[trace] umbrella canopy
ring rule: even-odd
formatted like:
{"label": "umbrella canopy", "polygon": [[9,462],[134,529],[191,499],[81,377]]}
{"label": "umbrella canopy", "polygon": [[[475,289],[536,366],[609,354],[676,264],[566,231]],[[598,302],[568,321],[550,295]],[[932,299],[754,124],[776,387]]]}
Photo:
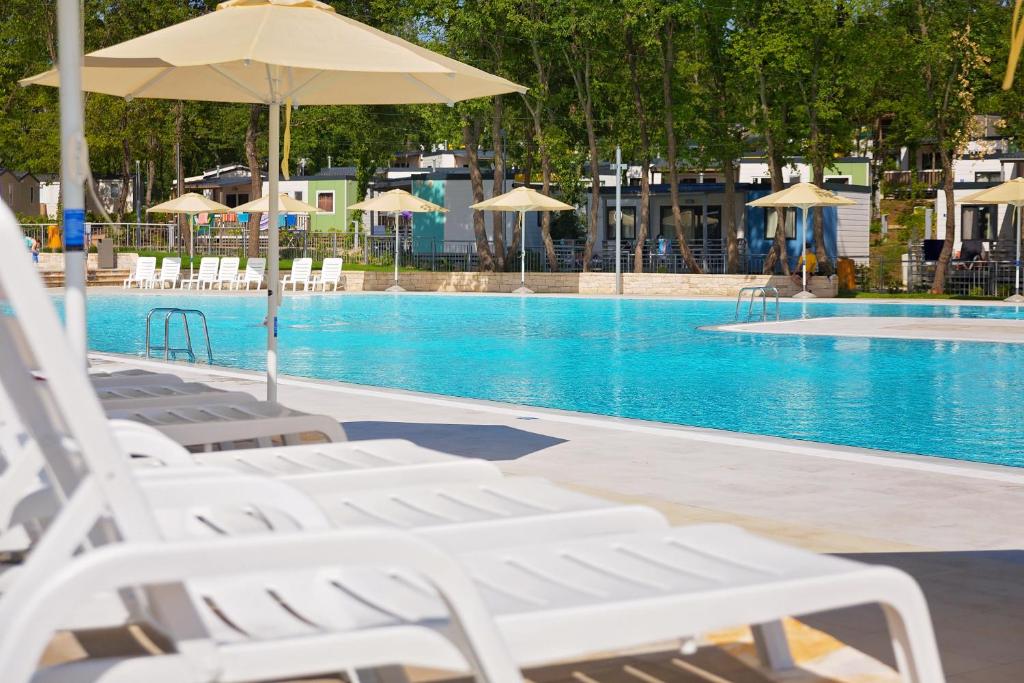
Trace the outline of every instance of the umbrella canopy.
{"label": "umbrella canopy", "polygon": [[[307,204],[284,193],[280,193],[278,198],[277,205],[278,211],[289,214],[298,214],[319,213],[321,210],[317,207]],[[265,196],[242,205],[237,206],[231,211],[240,212],[269,212],[269,196]]]}
{"label": "umbrella canopy", "polygon": [[370,199],[350,205],[350,209],[375,211],[395,213],[404,212],[420,213],[425,212],[447,212],[446,208],[415,196],[402,189],[395,189],[377,195]]}
{"label": "umbrella canopy", "polygon": [[[451,103],[460,100],[512,92],[526,92],[523,87],[438,54],[336,13],[330,5],[312,0],[233,0],[219,4],[216,11],[86,55],[82,67],[82,89],[116,96],[256,103],[282,102],[287,98],[304,105],[344,104]],[[59,85],[56,69],[22,80],[22,84]]]}
{"label": "umbrella canopy", "polygon": [[1018,177],[991,188],[985,189],[958,200],[962,204],[1008,204],[1016,206],[1024,206],[1024,177]]}
{"label": "umbrella canopy", "polygon": [[773,208],[790,207],[799,207],[803,208],[825,206],[854,205],[854,201],[837,195],[832,192],[811,183],[801,182],[779,191],[747,203],[748,206]]}
{"label": "umbrella canopy", "polygon": [[526,212],[527,211],[552,211],[573,210],[573,206],[552,198],[526,186],[521,186],[502,194],[471,205],[470,208],[481,210]]}
{"label": "umbrella canopy", "polygon": [[197,193],[187,193],[175,198],[148,208],[146,213],[171,213],[191,215],[202,213],[230,213],[232,209]]}
{"label": "umbrella canopy", "polygon": [[[82,90],[118,96],[269,104],[268,144],[270,197],[278,196],[280,105],[288,103],[297,105],[443,103],[526,90],[522,87],[337,14],[331,6],[315,0],[230,0],[219,4],[217,10],[178,24],[86,55],[80,73]],[[267,399],[277,401],[277,296],[268,296]],[[278,202],[272,201],[268,213],[268,281],[272,292],[279,284]],[[55,86],[61,83],[57,69],[22,80],[23,85],[37,84]]]}

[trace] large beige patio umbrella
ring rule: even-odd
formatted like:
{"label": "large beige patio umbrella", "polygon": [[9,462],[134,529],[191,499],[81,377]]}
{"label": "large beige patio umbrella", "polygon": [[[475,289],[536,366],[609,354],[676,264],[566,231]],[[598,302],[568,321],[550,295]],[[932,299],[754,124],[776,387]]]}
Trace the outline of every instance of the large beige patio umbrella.
{"label": "large beige patio umbrella", "polygon": [[399,284],[399,269],[400,249],[399,234],[397,218],[398,214],[405,212],[415,213],[438,212],[447,212],[446,208],[415,196],[402,189],[395,189],[379,194],[374,197],[351,205],[349,209],[377,211],[396,214],[395,237],[394,284],[385,291],[398,292],[405,291]]}
{"label": "large beige patio umbrella", "polygon": [[[853,205],[854,201],[837,195],[832,192],[811,183],[801,182],[779,191],[747,203],[748,206],[771,208],[796,207],[801,209],[803,216],[800,241],[800,252],[802,260],[802,290],[793,297],[798,298],[813,298],[814,294],[807,290],[807,259],[803,257],[806,251],[807,221],[808,209],[815,207]],[[778,229],[785,229],[782,225]]]}
{"label": "large beige patio umbrella", "polygon": [[521,186],[502,194],[471,205],[470,208],[479,210],[502,211],[513,211],[518,213],[520,228],[521,286],[513,293],[527,294],[534,293],[525,286],[525,213],[529,211],[554,211],[573,210],[573,206],[552,198],[526,186]]}
{"label": "large beige patio umbrella", "polygon": [[228,213],[233,209],[197,193],[187,193],[175,198],[148,208],[146,213],[158,213],[181,214],[188,216],[190,224],[189,237],[189,273],[191,278],[193,271],[194,249],[193,245],[194,229],[194,217],[200,213]]}
{"label": "large beige patio umbrella", "polygon": [[971,194],[958,201],[962,204],[1007,204],[1013,206],[1015,210],[1015,289],[1014,294],[1004,300],[1016,303],[1024,303],[1024,296],[1021,291],[1021,208],[1024,204],[1024,178],[1019,177],[1005,182],[999,185]]}
{"label": "large beige patio umbrella", "polygon": [[[269,196],[278,197],[280,105],[445,103],[512,92],[525,92],[525,88],[428,50],[335,13],[332,7],[316,0],[230,0],[219,5],[216,11],[84,56],[81,72],[82,90],[130,98],[140,97],[268,104],[269,108]],[[277,296],[268,296],[267,395],[272,402],[277,396]],[[277,201],[269,206],[269,286],[276,287],[279,279]],[[60,85],[57,69],[22,80],[22,84]]]}

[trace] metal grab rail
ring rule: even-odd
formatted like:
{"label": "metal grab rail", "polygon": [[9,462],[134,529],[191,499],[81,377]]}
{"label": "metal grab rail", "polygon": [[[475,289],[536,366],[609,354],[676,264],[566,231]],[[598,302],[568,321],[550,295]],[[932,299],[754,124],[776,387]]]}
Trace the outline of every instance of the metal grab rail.
{"label": "metal grab rail", "polygon": [[780,321],[780,315],[779,290],[774,286],[767,286],[750,286],[741,288],[738,292],[734,320],[738,321],[740,308],[745,292],[750,292],[749,302],[746,320],[749,323],[752,313],[755,296],[759,293],[762,299],[762,308],[761,321],[767,321],[767,297],[770,292],[774,293],[775,301],[775,319]]}
{"label": "metal grab rail", "polygon": [[[187,354],[190,362],[196,363],[196,356],[193,348],[188,319],[189,314],[198,316],[202,323],[208,363],[212,365],[213,361],[212,350],[205,313],[197,309],[185,309],[170,307],[155,307],[148,312],[146,320],[146,358],[150,358],[153,351],[162,351],[164,360],[176,359],[178,352]],[[187,347],[171,347],[169,335],[171,318],[177,315],[181,317]],[[164,337],[162,346],[153,346],[151,342],[151,324],[153,316],[158,313],[164,313]]]}

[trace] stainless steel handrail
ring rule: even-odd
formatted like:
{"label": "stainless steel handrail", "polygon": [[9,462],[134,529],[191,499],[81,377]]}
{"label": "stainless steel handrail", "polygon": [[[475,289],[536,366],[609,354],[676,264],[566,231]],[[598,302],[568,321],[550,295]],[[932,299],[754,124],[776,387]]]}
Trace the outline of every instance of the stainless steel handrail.
{"label": "stainless steel handrail", "polygon": [[775,319],[780,321],[780,303],[779,299],[780,295],[777,287],[769,285],[767,286],[750,286],[741,288],[738,292],[734,317],[735,322],[739,320],[739,311],[745,292],[750,292],[749,302],[746,320],[749,322],[752,314],[755,296],[760,293],[762,300],[762,308],[761,321],[767,321],[767,297],[770,293],[774,293],[775,303]]}
{"label": "stainless steel handrail", "polygon": [[[187,354],[190,362],[196,362],[196,355],[194,351],[188,319],[189,314],[198,316],[202,324],[208,363],[213,364],[212,348],[205,314],[197,309],[186,309],[171,307],[155,307],[148,312],[146,320],[146,357],[151,358],[154,351],[162,351],[164,360],[170,360],[172,355],[176,358],[178,353]],[[175,316],[180,316],[183,325],[186,347],[170,347],[170,321]],[[162,346],[153,347],[151,336],[151,325],[153,316],[159,313],[164,314],[164,337]]]}

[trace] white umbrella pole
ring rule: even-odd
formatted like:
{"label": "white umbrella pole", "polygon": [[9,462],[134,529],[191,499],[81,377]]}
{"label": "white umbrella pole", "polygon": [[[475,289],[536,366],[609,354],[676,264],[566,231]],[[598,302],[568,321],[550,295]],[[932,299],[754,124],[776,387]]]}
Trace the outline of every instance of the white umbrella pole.
{"label": "white umbrella pole", "polygon": [[1016,223],[1016,234],[1015,245],[1016,249],[1015,268],[1015,294],[1020,295],[1021,293],[1021,218],[1020,213],[1021,209],[1021,205],[1015,205]]}
{"label": "white umbrella pole", "polygon": [[191,215],[189,215],[190,240],[189,249],[190,266],[189,271],[190,280],[192,279],[194,268],[194,235],[195,229],[194,222]]}
{"label": "white umbrella pole", "polygon": [[399,219],[400,215],[396,212],[395,217],[395,248],[394,271],[394,283],[396,287],[399,285],[399,252],[400,248],[399,237]]}
{"label": "white umbrella pole", "polygon": [[521,286],[525,289],[525,216],[525,212],[519,212],[520,228],[521,254]]}
{"label": "white umbrella pole", "polygon": [[269,263],[267,319],[267,401],[277,402],[277,383],[278,369],[277,346],[278,319],[277,314],[277,290],[280,286],[279,261],[278,208],[278,189],[280,156],[279,149],[280,103],[276,100],[270,103],[269,112],[268,177],[269,182],[268,241],[268,259]]}
{"label": "white umbrella pole", "polygon": [[84,180],[82,171],[84,147],[84,122],[81,87],[82,40],[79,7],[79,0],[59,0],[57,11],[59,45],[61,153],[61,187],[63,195],[63,221],[64,233],[66,329],[70,345],[83,367],[87,366],[86,290],[86,266]]}
{"label": "white umbrella pole", "polygon": [[806,241],[807,229],[807,221],[808,207],[804,206],[803,209],[803,215],[801,243],[802,273],[802,291],[807,292],[807,262],[806,257],[807,245]]}

